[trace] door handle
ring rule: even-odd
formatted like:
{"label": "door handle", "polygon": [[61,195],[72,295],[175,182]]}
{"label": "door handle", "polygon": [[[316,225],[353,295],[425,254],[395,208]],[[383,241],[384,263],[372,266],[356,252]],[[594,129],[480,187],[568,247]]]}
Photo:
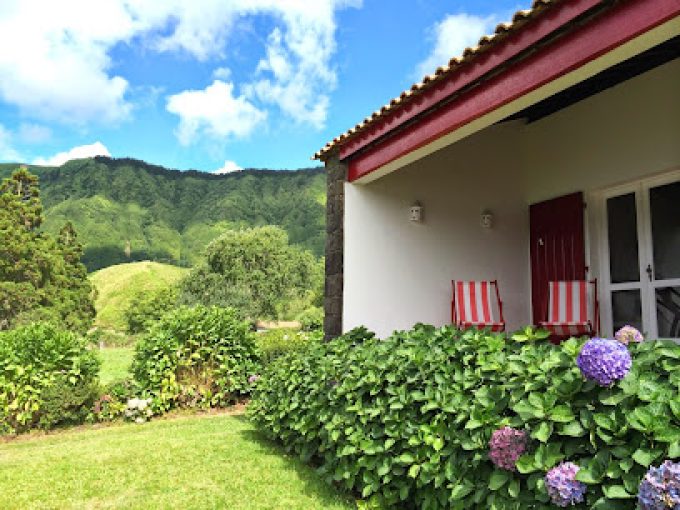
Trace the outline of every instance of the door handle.
{"label": "door handle", "polygon": [[651,265],[652,264],[648,264],[646,270],[650,283],[653,279],[653,269]]}

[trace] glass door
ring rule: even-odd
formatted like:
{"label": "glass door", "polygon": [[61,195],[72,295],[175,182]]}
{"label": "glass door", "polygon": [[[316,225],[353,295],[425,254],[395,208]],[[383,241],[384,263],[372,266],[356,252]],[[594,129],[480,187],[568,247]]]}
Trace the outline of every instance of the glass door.
{"label": "glass door", "polygon": [[608,241],[608,256],[609,278],[607,289],[609,299],[612,329],[616,331],[625,325],[631,325],[642,331],[646,331],[647,321],[643,309],[643,290],[644,283],[641,277],[640,246],[639,192],[634,188],[629,191],[606,198],[606,213]]}
{"label": "glass door", "polygon": [[604,276],[604,296],[607,301],[603,310],[613,333],[627,323],[637,328],[649,338],[667,338],[680,339],[680,174],[671,178],[647,180],[605,193],[606,254],[607,270]]}
{"label": "glass door", "polygon": [[680,338],[680,181],[661,185],[645,188],[645,196],[648,201],[648,205],[650,216],[650,249],[648,266],[646,267],[647,277],[651,287],[653,312],[657,338]]}

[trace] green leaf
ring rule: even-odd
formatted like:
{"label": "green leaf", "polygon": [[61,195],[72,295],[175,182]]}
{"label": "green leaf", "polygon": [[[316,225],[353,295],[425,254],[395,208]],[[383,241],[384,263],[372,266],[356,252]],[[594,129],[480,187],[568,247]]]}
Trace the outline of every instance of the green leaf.
{"label": "green leaf", "polygon": [[520,481],[516,479],[513,479],[508,486],[508,493],[511,497],[516,498],[517,498],[520,492]]}
{"label": "green leaf", "polygon": [[452,487],[450,495],[450,500],[454,500],[453,501],[461,499],[471,493],[474,488],[474,484],[467,480],[463,480]]}
{"label": "green leaf", "polygon": [[398,457],[396,460],[402,464],[413,464],[416,460],[414,456],[411,453],[405,452]]}
{"label": "green leaf", "polygon": [[668,452],[668,457],[674,459],[680,457],[680,442],[674,442],[669,445]]}
{"label": "green leaf", "polygon": [[417,464],[413,464],[410,468],[408,472],[408,477],[416,479],[421,469],[421,465]]}
{"label": "green leaf", "polygon": [[538,471],[539,467],[534,459],[534,455],[530,454],[524,454],[517,460],[516,465],[517,468],[520,473],[525,474],[534,473],[532,472]]}
{"label": "green leaf", "polygon": [[492,472],[490,477],[488,486],[490,490],[495,491],[499,489],[505,485],[511,478],[510,472],[503,470],[496,469]]}
{"label": "green leaf", "polygon": [[432,445],[435,451],[441,451],[444,446],[444,441],[441,437],[437,437],[433,440]]}
{"label": "green leaf", "polygon": [[531,435],[534,438],[544,443],[548,441],[552,433],[553,427],[552,423],[545,422],[541,422],[538,427],[535,428]]}
{"label": "green leaf", "polygon": [[569,406],[565,405],[558,405],[551,410],[548,415],[549,419],[555,422],[564,423],[568,423],[574,420],[575,417]]}
{"label": "green leaf", "polygon": [[655,427],[654,432],[654,437],[657,441],[667,443],[674,443],[680,441],[680,427],[675,426],[667,423],[662,423],[657,427]]}
{"label": "green leaf", "polygon": [[585,435],[586,431],[582,426],[580,422],[576,420],[561,425],[559,429],[559,434],[564,436],[579,437]]}
{"label": "green leaf", "polygon": [[639,449],[634,452],[632,456],[633,460],[639,464],[645,467],[649,467],[653,463],[656,458],[660,456],[662,452],[659,450],[643,449]]}
{"label": "green leaf", "polygon": [[634,498],[636,495],[629,494],[626,490],[624,486],[620,485],[611,485],[607,486],[603,486],[602,488],[605,496],[610,499],[627,499]]}

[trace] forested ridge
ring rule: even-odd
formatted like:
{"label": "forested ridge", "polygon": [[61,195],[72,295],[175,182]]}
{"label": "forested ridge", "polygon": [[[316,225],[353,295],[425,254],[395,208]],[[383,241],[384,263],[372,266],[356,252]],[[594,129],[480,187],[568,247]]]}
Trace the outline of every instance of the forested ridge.
{"label": "forested ridge", "polygon": [[[68,221],[72,222],[84,246],[83,260],[90,271],[122,262],[147,259],[187,266],[199,260],[205,246],[226,230],[247,226],[278,225],[286,230],[291,242],[310,250],[318,256],[322,255],[325,233],[324,220],[325,180],[322,169],[306,169],[294,171],[251,170],[222,175],[215,175],[197,171],[176,171],[132,159],[97,158],[73,160],[60,167],[29,167],[39,178],[45,217],[43,229],[54,234]],[[0,168],[0,178],[8,177],[18,164],[2,164]]]}

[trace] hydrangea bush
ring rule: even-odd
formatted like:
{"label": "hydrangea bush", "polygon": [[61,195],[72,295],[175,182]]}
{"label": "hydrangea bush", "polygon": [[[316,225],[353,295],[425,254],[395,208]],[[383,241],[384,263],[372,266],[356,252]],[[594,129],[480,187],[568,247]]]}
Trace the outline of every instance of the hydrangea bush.
{"label": "hydrangea bush", "polygon": [[[248,411],[251,419],[266,433],[306,461],[314,462],[329,483],[337,484],[369,501],[390,508],[533,510],[557,508],[551,497],[593,510],[632,510],[638,507],[638,490],[650,466],[680,457],[680,346],[670,342],[628,343],[632,364],[627,366],[625,352],[607,347],[600,356],[614,356],[617,362],[599,362],[584,340],[571,339],[557,346],[542,342],[522,342],[493,334],[418,325],[412,331],[399,332],[381,341],[362,330],[284,357],[263,370]],[[526,450],[515,462],[516,471],[507,470],[511,459],[493,453],[505,427],[527,432]],[[585,378],[581,368],[587,372],[598,377]]]}
{"label": "hydrangea bush", "polygon": [[587,341],[580,351],[577,360],[578,366],[585,377],[596,382],[601,386],[606,387],[610,386],[615,382],[625,377],[628,373],[632,365],[632,359],[627,347],[620,342],[615,340],[598,338],[594,338]]}
{"label": "hydrangea bush", "polygon": [[246,396],[252,387],[247,378],[257,371],[258,363],[258,354],[255,341],[247,323],[241,320],[233,309],[213,307],[197,306],[192,308],[181,307],[164,315],[137,344],[132,369],[135,383],[142,397],[152,399],[151,406],[154,413],[161,413],[176,407],[206,408],[227,406]]}

